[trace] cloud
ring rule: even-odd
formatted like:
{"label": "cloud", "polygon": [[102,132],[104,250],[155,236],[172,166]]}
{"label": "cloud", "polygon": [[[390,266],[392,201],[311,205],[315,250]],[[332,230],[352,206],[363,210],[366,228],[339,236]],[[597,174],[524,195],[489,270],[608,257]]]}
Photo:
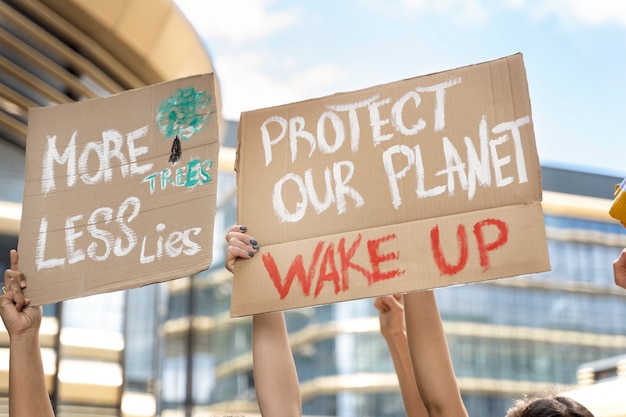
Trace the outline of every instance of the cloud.
{"label": "cloud", "polygon": [[545,18],[554,15],[558,17],[561,21],[568,23],[578,23],[590,25],[597,25],[609,23],[616,23],[626,27],[626,2],[619,0],[509,0],[507,3],[510,7],[522,10],[526,10],[533,16],[539,18]]}
{"label": "cloud", "polygon": [[481,0],[402,0],[402,5],[411,11],[433,12],[440,15],[448,15],[457,22],[473,24],[480,24],[485,23],[488,17],[487,8],[484,7]]}
{"label": "cloud", "polygon": [[[551,16],[557,16],[563,23],[572,24],[599,25],[609,23],[616,23],[626,27],[626,1],[619,0],[508,0],[504,4],[509,7],[520,11],[539,19],[544,19]],[[492,0],[400,0],[403,7],[412,12],[433,13],[441,15],[446,15],[458,22],[484,24],[489,16],[495,14],[503,4]]]}
{"label": "cloud", "polygon": [[264,63],[269,61],[270,57],[262,52],[242,52],[218,57],[214,62],[220,85],[222,99],[222,114],[226,119],[235,120],[239,119],[240,112],[281,105],[330,94],[336,92],[331,88],[336,87],[345,76],[344,71],[331,65],[320,64],[302,71],[295,71],[284,77],[277,76],[275,72],[270,74]]}
{"label": "cloud", "polygon": [[222,115],[228,119],[239,119],[240,112],[285,104],[336,92],[331,88],[344,78],[344,71],[335,66],[318,62],[312,66],[304,66],[291,55],[274,55],[264,42],[263,38],[295,26],[300,16],[294,7],[272,11],[273,0],[244,0],[230,1],[176,0],[177,4],[195,28],[199,35],[214,52],[220,52],[213,55],[213,63],[220,85],[222,101]]}
{"label": "cloud", "polygon": [[290,9],[278,11],[270,11],[273,0],[248,0],[226,1],[186,0],[176,0],[176,3],[193,25],[201,37],[211,39],[217,38],[238,44],[260,39],[295,24],[299,18],[295,9]]}

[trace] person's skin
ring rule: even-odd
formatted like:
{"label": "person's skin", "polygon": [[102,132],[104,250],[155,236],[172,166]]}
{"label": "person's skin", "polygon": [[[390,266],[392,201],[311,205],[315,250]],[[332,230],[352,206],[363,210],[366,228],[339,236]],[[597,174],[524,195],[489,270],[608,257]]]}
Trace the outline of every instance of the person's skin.
{"label": "person's skin", "polygon": [[[262,416],[275,417],[296,417],[302,415],[302,404],[298,376],[289,341],[283,312],[276,312],[257,315],[253,316],[252,330],[253,334],[253,368],[257,398],[260,410]],[[258,243],[246,233],[246,227],[237,225],[229,230],[226,236],[228,245],[225,267],[230,271],[234,273],[236,258],[249,259],[258,251]]]}
{"label": "person's skin", "polygon": [[26,277],[18,270],[18,253],[14,250],[10,250],[10,268],[4,272],[4,292],[0,297],[0,315],[8,332],[10,341],[9,380],[9,416],[14,417],[55,417],[46,386],[39,342],[39,330],[42,318],[42,310],[40,306],[31,306],[29,299],[24,297],[22,291],[26,286]]}
{"label": "person's skin", "polygon": [[614,276],[615,284],[625,289],[626,289],[626,249],[623,249],[619,257],[613,262]]}
{"label": "person's skin", "polygon": [[428,417],[467,417],[467,412],[461,397],[453,367],[442,323],[433,291],[424,291],[412,292],[404,295],[404,303],[407,338],[415,379],[423,402],[428,412]]}
{"label": "person's skin", "polygon": [[[392,354],[402,361],[401,372],[399,379],[403,386],[401,392],[411,395],[419,400],[421,394],[423,405],[410,403],[406,413],[417,413],[424,405],[429,414],[410,414],[410,416],[449,417],[466,417],[467,413],[462,401],[454,373],[442,324],[432,291],[424,291],[404,295],[404,302],[407,339],[402,342],[396,343],[399,339],[390,336]],[[297,373],[287,336],[283,312],[258,315],[253,317],[253,364],[257,399],[263,416],[300,416],[302,408]],[[229,244],[225,264],[227,269],[234,273],[236,258],[251,258],[258,250],[258,242],[249,236],[245,226],[232,226],[225,238]],[[393,333],[392,327],[402,326],[398,314],[401,309],[401,303],[388,305],[393,309],[393,314],[388,316],[394,323],[389,322],[383,335]],[[406,351],[402,353],[407,344],[411,356],[410,361],[406,356]],[[410,378],[411,368],[414,376]],[[381,305],[379,310],[385,309]]]}
{"label": "person's skin", "polygon": [[403,301],[403,296],[401,294],[378,297],[374,300],[374,306],[379,312],[380,331],[386,342],[391,355],[394,366],[398,379],[402,398],[407,417],[428,417],[427,411],[420,397],[414,374],[407,341]]}

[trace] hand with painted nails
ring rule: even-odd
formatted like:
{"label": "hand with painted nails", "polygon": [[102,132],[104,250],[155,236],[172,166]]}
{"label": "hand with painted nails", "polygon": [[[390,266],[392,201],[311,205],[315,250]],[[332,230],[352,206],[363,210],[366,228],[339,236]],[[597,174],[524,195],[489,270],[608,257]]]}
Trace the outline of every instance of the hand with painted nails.
{"label": "hand with painted nails", "polygon": [[225,238],[229,245],[227,249],[225,265],[226,269],[233,273],[234,271],[235,263],[237,258],[249,259],[260,249],[257,241],[249,235],[247,233],[247,227],[240,225],[234,225],[227,233]]}

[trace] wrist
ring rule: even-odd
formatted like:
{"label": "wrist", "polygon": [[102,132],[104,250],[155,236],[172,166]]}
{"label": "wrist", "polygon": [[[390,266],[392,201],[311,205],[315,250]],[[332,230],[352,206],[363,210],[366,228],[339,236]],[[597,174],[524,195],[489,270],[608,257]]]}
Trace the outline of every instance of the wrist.
{"label": "wrist", "polygon": [[9,333],[9,337],[11,346],[18,344],[23,344],[38,343],[39,339],[39,328],[29,328],[26,329]]}
{"label": "wrist", "polygon": [[387,332],[383,333],[383,336],[388,343],[396,343],[402,341],[406,341],[407,339],[407,335],[405,330],[400,330],[402,331]]}

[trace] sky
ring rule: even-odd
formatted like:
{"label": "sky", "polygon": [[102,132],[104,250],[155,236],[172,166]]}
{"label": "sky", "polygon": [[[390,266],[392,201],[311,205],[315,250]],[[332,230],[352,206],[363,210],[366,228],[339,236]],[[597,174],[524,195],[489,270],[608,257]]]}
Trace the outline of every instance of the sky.
{"label": "sky", "polygon": [[355,90],[496,59],[522,52],[527,75],[538,154],[542,164],[622,177],[626,176],[626,10],[626,1],[620,0],[175,0],[209,50],[222,95],[222,115],[228,120],[238,120],[241,112],[290,103]]}

